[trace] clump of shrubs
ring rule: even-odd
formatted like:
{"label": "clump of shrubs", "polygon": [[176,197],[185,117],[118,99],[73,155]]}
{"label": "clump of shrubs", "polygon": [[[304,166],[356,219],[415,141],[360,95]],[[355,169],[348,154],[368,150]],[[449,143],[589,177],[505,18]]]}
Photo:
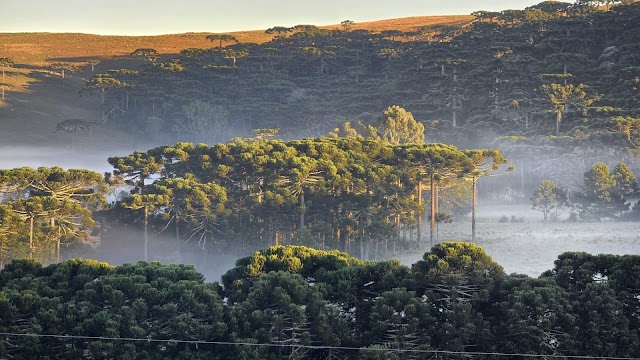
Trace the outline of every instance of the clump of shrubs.
{"label": "clump of shrubs", "polygon": [[503,215],[503,216],[499,218],[498,222],[501,223],[524,223],[524,217],[517,217],[514,215],[513,215],[510,217]]}

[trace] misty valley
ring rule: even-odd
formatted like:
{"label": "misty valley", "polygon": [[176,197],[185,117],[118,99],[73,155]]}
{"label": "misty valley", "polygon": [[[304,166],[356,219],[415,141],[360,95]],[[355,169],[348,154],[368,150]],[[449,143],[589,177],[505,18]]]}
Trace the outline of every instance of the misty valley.
{"label": "misty valley", "polygon": [[477,11],[468,16],[400,19],[360,24],[347,19],[337,26],[276,26],[264,31],[132,37],[95,36],[86,34],[0,33],[0,68],[2,72],[0,111],[0,359],[567,359],[637,359],[640,354],[640,67],[640,3],[633,1],[577,1],[572,3],[545,1],[522,10]]}

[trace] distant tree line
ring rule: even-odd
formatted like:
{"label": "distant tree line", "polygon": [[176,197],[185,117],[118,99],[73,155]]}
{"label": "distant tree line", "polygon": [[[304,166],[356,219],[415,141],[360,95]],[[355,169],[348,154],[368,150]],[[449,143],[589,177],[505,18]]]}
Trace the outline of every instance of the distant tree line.
{"label": "distant tree line", "polygon": [[[88,81],[84,93],[96,93],[103,124],[133,133],[136,139],[170,144],[176,141],[216,143],[238,135],[247,136],[254,129],[279,129],[282,139],[323,136],[337,128],[375,125],[381,112],[393,103],[410,111],[425,128],[425,141],[449,143],[466,148],[500,148],[520,171],[504,178],[501,188],[511,188],[523,202],[542,180],[552,178],[565,186],[578,187],[583,173],[597,161],[615,165],[611,157],[624,160],[635,170],[633,159],[640,144],[639,50],[637,45],[640,22],[639,3],[580,1],[570,3],[546,1],[526,9],[497,12],[477,11],[469,26],[427,26],[411,32],[357,30],[349,20],[338,30],[326,30],[308,24],[291,27],[276,26],[265,31],[274,38],[265,44],[239,43],[227,34],[209,34],[213,47],[184,49],[178,57],[149,60],[135,70],[114,69],[96,75]],[[154,53],[148,48],[133,53]]]}

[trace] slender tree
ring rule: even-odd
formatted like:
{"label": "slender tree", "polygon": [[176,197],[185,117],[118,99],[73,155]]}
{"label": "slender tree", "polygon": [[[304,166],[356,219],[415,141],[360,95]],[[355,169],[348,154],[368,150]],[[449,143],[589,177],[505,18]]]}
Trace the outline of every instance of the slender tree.
{"label": "slender tree", "polygon": [[11,68],[14,64],[14,62],[11,58],[3,57],[4,58],[0,58],[0,68],[2,72],[2,99],[4,102],[5,98],[5,90],[6,86],[5,75],[5,71],[7,68]]}
{"label": "slender tree", "polygon": [[551,106],[551,110],[556,116],[556,134],[559,134],[560,124],[562,120],[563,114],[567,111],[569,107],[575,107],[579,109],[586,107],[590,105],[597,100],[597,97],[593,97],[586,93],[587,86],[583,84],[576,86],[570,84],[568,85],[552,84],[550,85],[543,85],[542,90],[547,96]]}
{"label": "slender tree", "polygon": [[89,131],[92,125],[91,122],[85,120],[79,119],[67,119],[56,124],[56,131],[61,131],[66,132],[71,134],[71,148],[72,152],[75,152],[76,142],[76,134],[80,131]]}

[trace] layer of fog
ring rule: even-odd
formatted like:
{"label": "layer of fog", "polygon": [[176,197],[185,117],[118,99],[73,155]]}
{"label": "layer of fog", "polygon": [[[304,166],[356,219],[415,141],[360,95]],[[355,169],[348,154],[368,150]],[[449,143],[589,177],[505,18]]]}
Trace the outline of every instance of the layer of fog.
{"label": "layer of fog", "polygon": [[[640,255],[640,222],[593,222],[589,223],[567,222],[565,216],[558,222],[544,222],[540,212],[531,209],[531,204],[487,204],[478,206],[478,214],[476,244],[480,246],[498,263],[503,266],[507,273],[518,273],[536,277],[546,270],[551,270],[557,257],[564,252],[575,251],[593,254]],[[438,241],[471,241],[471,225],[467,217],[449,224],[438,224]],[[428,244],[420,251],[397,256],[403,264],[410,265],[422,259],[422,255],[430,248]],[[425,231],[428,237],[428,227]]]}
{"label": "layer of fog", "polygon": [[[608,153],[594,150],[589,157],[574,154],[558,156],[558,151],[550,151],[523,159],[508,154],[517,170],[500,176],[480,179],[477,236],[477,242],[509,273],[515,272],[535,276],[553,267],[553,263],[559,254],[568,251],[584,251],[589,253],[630,254],[640,254],[640,223],[569,223],[565,221],[554,223],[543,223],[541,213],[532,209],[529,199],[541,179],[551,179],[566,190],[577,189],[581,186],[583,173],[597,161],[607,161],[612,168],[618,162],[619,156],[601,156]],[[97,136],[80,139],[73,151],[67,134],[57,134],[59,146],[9,146],[5,143],[0,146],[0,168],[58,166],[65,168],[84,168],[101,173],[113,170],[107,161],[108,157],[128,155],[135,150],[143,151],[162,144],[143,144],[132,141],[115,141],[108,145],[103,141],[98,141],[101,147],[91,145]],[[175,252],[174,242],[164,238],[169,236],[163,234],[153,237],[150,260],[157,260],[166,263],[181,263],[192,264],[211,281],[218,280],[221,275],[233,266],[236,259],[249,253],[221,254],[213,251],[203,258],[202,252]],[[141,233],[132,229],[117,229],[97,249],[89,249],[76,255],[106,261],[115,265],[143,260],[143,237]],[[471,228],[468,215],[457,216],[453,223],[439,225],[439,240],[471,241]],[[427,244],[416,252],[397,256],[405,265],[410,265],[421,259],[431,244]],[[422,232],[428,237],[428,222]],[[631,164],[633,171],[638,174],[638,167]],[[507,218],[509,222],[498,222],[501,217]],[[564,213],[561,221],[569,216]]]}
{"label": "layer of fog", "polygon": [[82,149],[74,151],[64,148],[45,146],[0,146],[0,169],[8,169],[22,167],[33,167],[31,168],[59,166],[65,169],[76,168],[86,169],[102,173],[113,170],[107,161],[108,157],[121,156],[129,154],[133,151],[129,149],[116,148],[112,150],[102,151],[93,151],[89,149]]}

